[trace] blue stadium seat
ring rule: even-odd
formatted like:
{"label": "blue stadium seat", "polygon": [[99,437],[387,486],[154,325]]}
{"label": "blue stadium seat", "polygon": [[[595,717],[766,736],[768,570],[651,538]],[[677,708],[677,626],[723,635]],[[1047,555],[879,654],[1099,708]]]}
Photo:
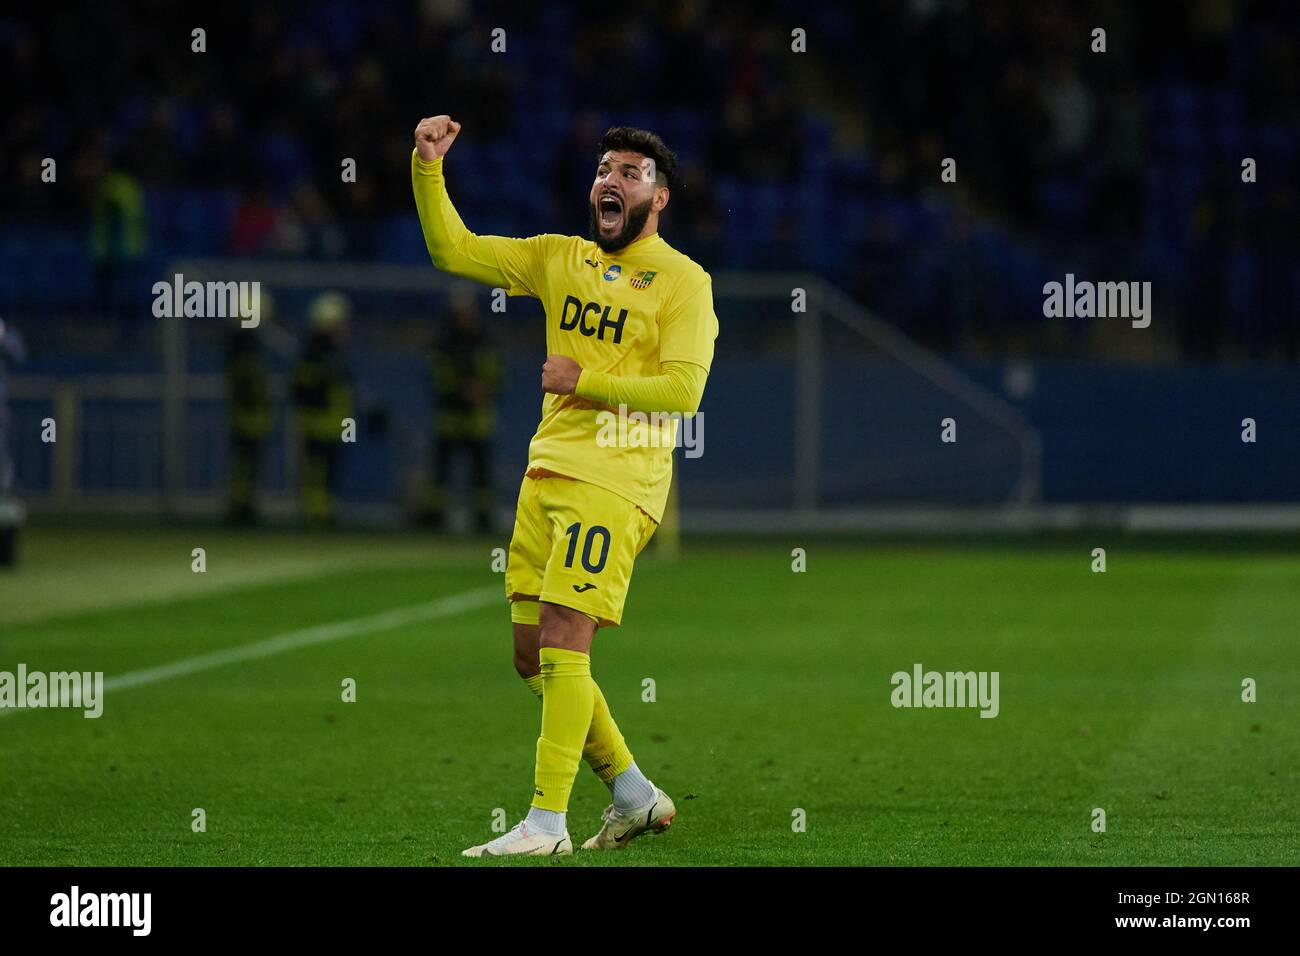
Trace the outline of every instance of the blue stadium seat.
{"label": "blue stadium seat", "polygon": [[429,261],[418,217],[412,213],[405,215],[395,216],[385,220],[377,229],[376,242],[376,256],[380,261],[408,264],[423,264]]}

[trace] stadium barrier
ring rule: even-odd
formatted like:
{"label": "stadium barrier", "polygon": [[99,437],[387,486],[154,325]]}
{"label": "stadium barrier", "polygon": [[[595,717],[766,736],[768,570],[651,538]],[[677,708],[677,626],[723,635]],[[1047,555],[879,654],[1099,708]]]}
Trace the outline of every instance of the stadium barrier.
{"label": "stadium barrier", "polygon": [[[1265,509],[1250,501],[1170,502],[1156,500],[1044,501],[1043,438],[1026,411],[978,372],[929,351],[820,278],[794,274],[721,273],[714,276],[715,305],[722,329],[704,408],[705,455],[695,460],[678,455],[680,522],[686,531],[952,532],[1102,527],[1227,530],[1295,527],[1294,510],[1275,500]],[[167,515],[217,515],[224,508],[227,459],[223,377],[219,374],[220,320],[159,320],[159,366],[156,374],[17,375],[12,380],[19,479],[23,498],[34,513],[109,512]],[[345,475],[342,516],[349,524],[397,524],[407,495],[428,467],[420,452],[432,420],[426,397],[417,393],[425,358],[410,348],[411,335],[428,328],[453,280],[424,266],[187,259],[168,268],[190,280],[254,279],[275,294],[277,317],[263,320],[262,339],[278,367],[268,376],[277,419],[266,449],[261,508],[271,518],[287,518],[295,512],[296,434],[285,371],[296,349],[295,321],[313,295],[335,289],[353,298],[357,327],[386,332],[358,343],[354,357],[364,384],[400,413],[393,435],[354,457],[365,462]],[[540,309],[534,301],[511,299],[500,323],[509,372],[501,406],[496,483],[506,518],[537,412],[536,368],[541,351]],[[59,421],[59,443],[40,444],[38,423],[48,416]],[[1097,471],[1097,494],[1106,495],[1106,477]]]}

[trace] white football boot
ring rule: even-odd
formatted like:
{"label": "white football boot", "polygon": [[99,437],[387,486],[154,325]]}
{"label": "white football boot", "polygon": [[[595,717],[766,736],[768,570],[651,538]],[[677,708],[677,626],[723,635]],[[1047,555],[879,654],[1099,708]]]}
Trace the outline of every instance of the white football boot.
{"label": "white football boot", "polygon": [[514,855],[570,855],[573,851],[572,840],[567,832],[561,837],[543,834],[536,834],[529,830],[525,822],[521,822],[509,832],[485,844],[472,847],[461,852],[464,857],[496,857]]}
{"label": "white football boot", "polygon": [[634,810],[619,810],[613,805],[608,806],[602,814],[603,824],[599,832],[582,844],[583,849],[623,849],[636,837],[648,831],[661,834],[668,829],[677,813],[674,803],[663,791],[656,787],[654,799],[644,807]]}

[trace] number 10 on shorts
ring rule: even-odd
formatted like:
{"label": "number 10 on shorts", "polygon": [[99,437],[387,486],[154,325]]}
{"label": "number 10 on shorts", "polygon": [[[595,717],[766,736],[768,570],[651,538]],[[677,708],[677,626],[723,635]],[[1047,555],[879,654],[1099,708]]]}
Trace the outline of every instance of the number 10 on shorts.
{"label": "number 10 on shorts", "polygon": [[[582,566],[590,573],[599,573],[604,567],[607,559],[611,541],[610,531],[604,526],[596,525],[590,527],[585,536],[581,558]],[[565,532],[569,537],[569,544],[565,561],[565,568],[572,568],[581,531],[581,523],[575,522]],[[602,539],[598,558],[593,563],[592,554],[598,536]]]}

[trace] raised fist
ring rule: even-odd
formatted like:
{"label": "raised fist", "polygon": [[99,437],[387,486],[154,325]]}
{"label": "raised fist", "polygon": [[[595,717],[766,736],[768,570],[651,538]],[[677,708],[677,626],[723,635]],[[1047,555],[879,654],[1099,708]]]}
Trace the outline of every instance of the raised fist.
{"label": "raised fist", "polygon": [[445,156],[461,128],[461,124],[452,120],[447,114],[422,119],[415,129],[415,145],[421,159],[431,161]]}

